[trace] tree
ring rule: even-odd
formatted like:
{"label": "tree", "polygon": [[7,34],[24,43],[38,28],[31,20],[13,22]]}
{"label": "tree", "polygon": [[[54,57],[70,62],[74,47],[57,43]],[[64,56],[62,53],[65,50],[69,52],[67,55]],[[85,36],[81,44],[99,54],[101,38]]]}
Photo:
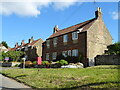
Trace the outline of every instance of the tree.
{"label": "tree", "polygon": [[7,48],[8,48],[8,46],[6,42],[7,41],[2,41],[1,44]]}
{"label": "tree", "polygon": [[22,56],[26,53],[22,51],[9,51],[5,53],[3,52],[2,51],[2,56],[3,58],[8,57],[12,58],[14,62],[15,60],[17,62],[20,58]]}
{"label": "tree", "polygon": [[118,43],[115,43],[106,47],[109,49],[104,53],[110,55],[115,55],[120,54],[120,42],[116,42]]}

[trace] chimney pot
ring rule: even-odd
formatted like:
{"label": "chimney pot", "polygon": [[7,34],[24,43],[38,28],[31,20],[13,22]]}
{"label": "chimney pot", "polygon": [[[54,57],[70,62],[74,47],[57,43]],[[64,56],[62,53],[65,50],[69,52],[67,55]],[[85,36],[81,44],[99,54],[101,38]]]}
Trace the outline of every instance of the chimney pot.
{"label": "chimney pot", "polygon": [[22,47],[25,43],[24,42],[24,40],[22,40],[21,45]]}
{"label": "chimney pot", "polygon": [[33,36],[29,39],[29,43],[33,42],[34,41]]}
{"label": "chimney pot", "polygon": [[53,33],[55,33],[59,31],[58,25],[55,25]]}
{"label": "chimney pot", "polygon": [[16,43],[15,46],[16,49],[18,47],[18,43]]}
{"label": "chimney pot", "polygon": [[96,18],[101,19],[102,19],[102,14],[100,6],[99,8],[98,6],[97,11],[95,11],[95,14]]}

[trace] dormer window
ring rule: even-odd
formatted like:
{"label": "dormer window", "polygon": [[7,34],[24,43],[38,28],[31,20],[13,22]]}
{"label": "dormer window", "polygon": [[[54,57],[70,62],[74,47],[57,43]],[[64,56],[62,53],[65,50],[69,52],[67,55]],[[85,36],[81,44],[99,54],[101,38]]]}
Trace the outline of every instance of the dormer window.
{"label": "dormer window", "polygon": [[47,40],[46,43],[47,48],[50,48],[50,40]]}
{"label": "dormer window", "polygon": [[53,44],[55,48],[57,44],[57,37],[53,39]]}
{"label": "dormer window", "polygon": [[66,34],[67,35],[63,35],[63,42],[68,42],[68,35]]}
{"label": "dormer window", "polygon": [[75,32],[73,32],[72,35],[72,40],[77,40],[78,39],[78,35],[77,31]]}

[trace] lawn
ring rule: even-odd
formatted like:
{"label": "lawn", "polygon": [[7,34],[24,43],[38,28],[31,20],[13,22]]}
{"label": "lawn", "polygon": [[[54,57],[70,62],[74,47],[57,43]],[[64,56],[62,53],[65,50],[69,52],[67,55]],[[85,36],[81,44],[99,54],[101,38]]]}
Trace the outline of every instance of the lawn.
{"label": "lawn", "polygon": [[26,69],[25,69],[24,73],[22,69],[15,69],[3,70],[1,73],[5,75],[13,78],[30,86],[34,88],[70,88],[74,89],[87,88],[111,88],[109,89],[113,88],[118,89],[120,88],[120,83],[119,74],[120,66],[110,65],[108,66],[100,66],[85,68],[80,69],[70,68],[57,68],[59,69],[47,68],[49,69],[44,68],[40,69],[42,68],[36,69],[38,68]]}

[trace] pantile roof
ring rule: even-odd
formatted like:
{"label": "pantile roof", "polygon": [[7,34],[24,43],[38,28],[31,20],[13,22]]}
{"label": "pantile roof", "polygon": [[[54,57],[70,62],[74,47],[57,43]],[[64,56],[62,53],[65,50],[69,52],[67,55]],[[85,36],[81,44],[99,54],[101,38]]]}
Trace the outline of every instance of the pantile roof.
{"label": "pantile roof", "polygon": [[93,18],[93,19],[80,23],[69,27],[58,31],[50,36],[48,39],[53,38],[57,36],[58,36],[71,32],[76,31],[81,28],[82,28],[82,31],[80,32],[86,31],[93,23],[96,19],[97,18]]}

